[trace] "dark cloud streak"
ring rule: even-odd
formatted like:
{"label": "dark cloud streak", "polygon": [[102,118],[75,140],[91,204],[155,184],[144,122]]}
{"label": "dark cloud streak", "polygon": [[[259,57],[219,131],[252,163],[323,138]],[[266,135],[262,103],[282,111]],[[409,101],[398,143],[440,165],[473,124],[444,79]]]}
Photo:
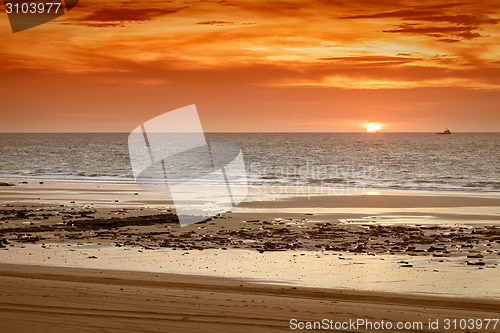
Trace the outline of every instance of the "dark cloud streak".
{"label": "dark cloud streak", "polygon": [[[347,16],[339,17],[342,19],[385,19],[390,18],[399,19],[403,22],[413,22],[396,24],[394,29],[386,29],[381,31],[391,33],[415,34],[424,35],[438,38],[438,41],[449,43],[453,43],[463,39],[468,40],[483,36],[479,33],[474,31],[487,24],[497,24],[500,20],[488,16],[484,13],[473,12],[466,14],[458,14],[452,11],[467,12],[467,7],[470,3],[455,3],[451,4],[446,4],[430,6],[414,6],[410,8],[376,13]],[[436,24],[436,26],[429,26],[430,22]]]}
{"label": "dark cloud streak", "polygon": [[229,25],[233,25],[237,24],[235,22],[223,21],[219,21],[213,20],[215,21],[204,21],[198,22],[195,24],[202,25],[213,25],[218,26]]}
{"label": "dark cloud streak", "polygon": [[481,34],[472,32],[472,31],[478,28],[474,26],[469,26],[461,27],[463,26],[453,27],[436,27],[409,25],[403,24],[398,26],[398,28],[389,30],[383,30],[383,32],[398,33],[421,34],[439,38],[443,37],[447,35],[451,35],[461,37],[465,39],[470,39],[478,37],[481,37]]}
{"label": "dark cloud streak", "polygon": [[422,60],[422,58],[418,58],[403,56],[353,56],[349,57],[333,57],[321,58],[318,60],[337,62],[342,62],[347,63],[368,65],[381,66],[381,65],[385,66],[403,64]]}
{"label": "dark cloud streak", "polygon": [[123,23],[128,22],[139,22],[150,21],[158,18],[164,16],[177,13],[185,7],[173,8],[135,8],[124,6],[118,8],[112,7],[108,8],[100,6],[82,17],[74,19],[70,22],[76,22],[83,23],[83,25],[98,27],[104,27],[123,26]]}

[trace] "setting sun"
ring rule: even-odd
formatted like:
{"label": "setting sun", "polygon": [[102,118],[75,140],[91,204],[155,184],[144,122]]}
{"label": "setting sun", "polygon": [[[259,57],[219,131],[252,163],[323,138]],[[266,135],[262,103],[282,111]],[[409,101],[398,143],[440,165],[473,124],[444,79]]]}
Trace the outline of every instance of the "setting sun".
{"label": "setting sun", "polygon": [[381,125],[377,123],[371,123],[366,126],[366,131],[369,132],[373,132],[380,131],[381,129]]}

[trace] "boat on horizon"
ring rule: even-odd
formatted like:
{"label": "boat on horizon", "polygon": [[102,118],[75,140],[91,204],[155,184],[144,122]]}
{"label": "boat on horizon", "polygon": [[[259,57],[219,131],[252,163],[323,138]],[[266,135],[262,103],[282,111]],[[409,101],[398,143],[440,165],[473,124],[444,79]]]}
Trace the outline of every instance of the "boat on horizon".
{"label": "boat on horizon", "polygon": [[451,132],[447,127],[446,130],[442,132],[436,133],[437,134],[451,134]]}

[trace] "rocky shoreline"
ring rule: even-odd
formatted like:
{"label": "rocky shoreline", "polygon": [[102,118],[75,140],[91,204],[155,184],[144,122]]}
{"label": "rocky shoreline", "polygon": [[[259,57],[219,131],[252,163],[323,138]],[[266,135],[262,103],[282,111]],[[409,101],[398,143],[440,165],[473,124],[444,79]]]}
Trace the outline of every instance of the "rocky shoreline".
{"label": "rocky shoreline", "polygon": [[25,243],[92,243],[100,245],[129,246],[141,247],[145,249],[166,248],[185,250],[223,249],[252,249],[258,252],[292,250],[327,251],[370,255],[399,254],[414,256],[428,256],[444,260],[448,257],[460,258],[463,264],[470,265],[496,267],[500,259],[500,226],[490,225],[382,225],[375,223],[360,224],[334,221],[316,222],[310,220],[312,214],[304,214],[304,218],[288,217],[278,217],[270,219],[238,220],[231,212],[187,227],[180,227],[176,215],[170,210],[122,209],[113,209],[67,206],[23,206],[6,205],[0,209],[0,248],[6,250],[14,246],[21,246]]}

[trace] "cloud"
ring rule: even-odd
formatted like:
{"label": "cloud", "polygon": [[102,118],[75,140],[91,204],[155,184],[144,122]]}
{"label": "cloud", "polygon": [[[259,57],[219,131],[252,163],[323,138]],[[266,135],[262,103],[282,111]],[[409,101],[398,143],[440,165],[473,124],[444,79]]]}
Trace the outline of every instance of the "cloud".
{"label": "cloud", "polygon": [[142,22],[154,20],[160,17],[180,12],[185,7],[164,7],[166,8],[152,6],[148,7],[141,7],[135,8],[133,3],[116,3],[109,5],[100,4],[97,6],[86,8],[89,12],[82,16],[71,20],[70,22],[77,22],[81,24],[93,27],[111,27],[122,26],[126,23],[131,22]]}
{"label": "cloud", "polygon": [[224,21],[210,20],[208,21],[201,21],[196,23],[196,24],[201,25],[220,26],[225,26],[230,25],[228,26],[235,25],[254,25],[258,23],[252,22],[247,22],[239,23],[232,21]]}
{"label": "cloud", "polygon": [[[499,23],[499,19],[489,17],[486,12],[488,7],[483,7],[482,11],[472,10],[469,7],[470,3],[453,3],[451,4],[413,6],[408,8],[398,10],[381,12],[368,14],[362,14],[346,16],[342,16],[341,19],[399,19],[401,23],[396,23],[393,29],[384,29],[383,32],[392,33],[423,35],[438,38],[438,42],[453,43],[462,39],[470,40],[478,37],[482,37],[481,33],[475,32],[483,25],[493,25]],[[463,12],[471,12],[467,14],[463,14]]]}
{"label": "cloud", "polygon": [[[477,82],[498,90],[498,82],[491,79],[496,72],[482,69],[497,66],[491,63],[499,58],[496,49],[488,47],[498,35],[498,26],[480,30],[474,23],[489,24],[493,22],[487,7],[465,11],[466,4],[452,4],[403,7],[401,1],[393,0],[383,3],[367,0],[354,4],[336,0],[301,3],[297,1],[280,2],[272,8],[262,1],[245,2],[217,3],[206,1],[183,2],[178,7],[153,0],[146,5],[137,3],[107,3],[105,7],[85,4],[77,19],[83,26],[61,30],[52,38],[59,38],[60,43],[45,43],[46,35],[32,41],[27,48],[19,38],[4,44],[8,46],[9,67],[26,70],[44,68],[58,72],[79,73],[100,73],[115,82],[129,78],[131,82],[145,82],[149,85],[160,84],[164,78],[169,82],[182,81],[182,69],[190,68],[192,74],[199,70],[198,80],[204,76],[205,70],[213,69],[213,76],[226,75],[242,67],[252,69],[245,73],[245,80],[252,76],[254,86],[267,86],[276,82],[294,85],[305,83],[325,87],[342,82],[342,86],[358,89],[365,87],[407,87],[443,84],[477,87]],[[128,22],[139,22],[123,32],[103,34],[101,30],[86,27],[110,28],[128,25]],[[80,36],[72,47],[59,48],[73,36]],[[58,60],[62,53],[67,60],[62,66]],[[157,20],[166,15],[173,15],[171,20]],[[332,19],[332,13],[336,13],[344,19]],[[464,76],[470,68],[478,71]],[[467,15],[459,15],[454,11],[464,11]],[[75,24],[62,20],[60,24]],[[255,24],[241,23],[242,19]]]}
{"label": "cloud", "polygon": [[400,24],[396,29],[384,30],[382,32],[399,33],[403,33],[425,35],[436,37],[440,38],[446,36],[452,36],[461,37],[465,39],[471,39],[483,36],[482,35],[471,31],[477,29],[477,27],[471,26],[451,26],[443,27],[427,26],[423,26],[411,24]]}
{"label": "cloud", "polygon": [[446,38],[441,38],[443,39],[438,39],[439,42],[451,43],[455,43],[460,42],[460,39]]}
{"label": "cloud", "polygon": [[237,24],[235,22],[223,21],[201,21],[203,22],[198,22],[195,24],[202,25],[211,25],[220,26],[229,25],[233,25]]}
{"label": "cloud", "polygon": [[[454,23],[460,25],[478,26],[482,24],[498,24],[499,20],[490,18],[484,15],[439,15],[435,16],[422,17],[421,16],[414,18],[415,20],[431,22],[445,22]],[[412,18],[407,18],[405,19],[409,20]]]}
{"label": "cloud", "polygon": [[432,22],[446,22],[461,25],[472,25],[477,26],[483,24],[495,24],[499,22],[499,20],[490,18],[484,14],[457,14],[455,15],[451,14],[443,15],[443,11],[454,8],[461,5],[466,5],[466,3],[462,4],[447,4],[431,6],[420,6],[407,9],[371,14],[366,14],[340,17],[344,19],[363,19],[386,18],[398,18],[404,20],[408,20]]}
{"label": "cloud", "polygon": [[361,56],[339,57],[334,57],[320,58],[320,60],[327,61],[331,61],[347,63],[356,64],[360,64],[379,65],[388,66],[400,64],[404,64],[416,61],[422,60],[422,58],[418,58],[401,56],[386,56],[374,55],[372,56]]}

